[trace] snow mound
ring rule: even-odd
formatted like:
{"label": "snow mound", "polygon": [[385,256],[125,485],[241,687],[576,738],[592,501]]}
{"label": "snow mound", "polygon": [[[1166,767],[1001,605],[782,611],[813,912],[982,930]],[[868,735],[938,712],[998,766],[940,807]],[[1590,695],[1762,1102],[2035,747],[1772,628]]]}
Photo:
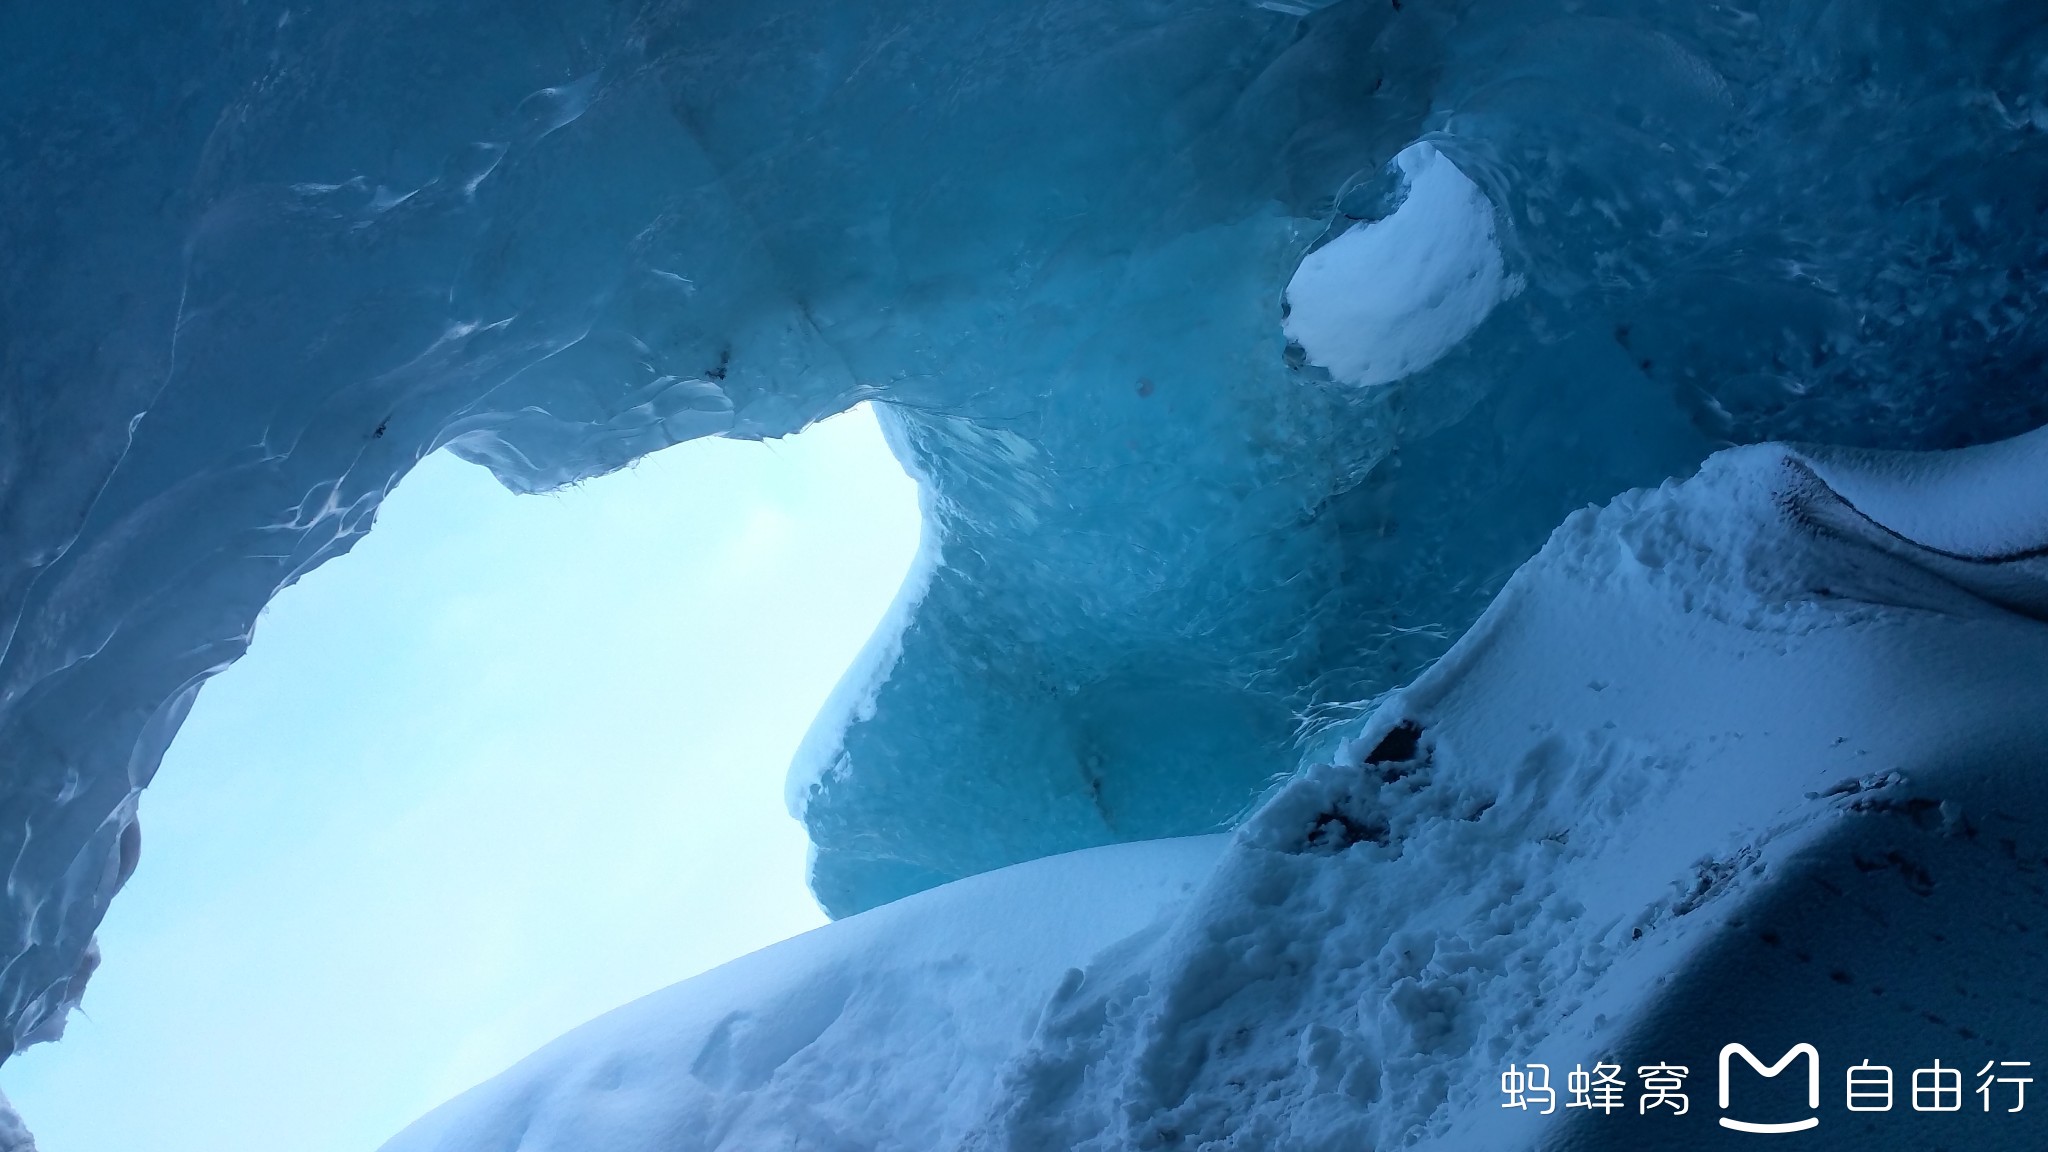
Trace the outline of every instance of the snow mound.
{"label": "snow mound", "polygon": [[1225,838],[1214,836],[1112,846],[1041,860],[964,880],[815,930],[628,1005],[558,1040],[502,1076],[446,1105],[388,1144],[384,1152],[675,1152],[679,1149],[870,1148],[930,1149],[956,1146],[976,1128],[992,1103],[997,1070],[1031,1032],[1045,989],[1079,978],[1079,970],[1118,949],[1136,949],[1170,917],[1213,865]]}
{"label": "snow mound", "polygon": [[[1017,868],[879,909],[613,1015],[429,1119],[389,1152],[850,1147],[1072,1152],[1083,1149],[1694,1148],[1717,1146],[1710,1068],[1721,1044],[1816,1044],[1835,1079],[1848,1064],[2030,1058],[2048,1011],[2018,985],[2047,955],[2048,894],[2030,876],[2047,864],[2048,615],[2014,610],[2048,590],[2033,494],[2048,484],[2039,433],[1979,451],[1877,458],[1767,444],[1718,453],[1694,476],[1572,514],[1444,658],[1266,800],[1210,869],[1209,846],[1138,846]],[[1498,1077],[1510,1062],[1645,1064],[1654,1058],[1696,1070],[1690,1116],[1536,1116],[1499,1107]],[[1904,1150],[1957,1139],[1979,1149],[2029,1148],[2027,1130],[1985,1115],[1902,1114],[1861,1125],[1836,1108],[1809,1139],[1810,1147]],[[1998,574],[1998,599],[1952,577],[1958,523],[1998,550],[1967,562]],[[774,1059],[730,1056],[718,1028],[756,1030]],[[659,1069],[660,1091],[619,1094],[605,1069]],[[824,1030],[850,1003],[855,972],[870,1027]],[[1202,885],[1186,900],[1159,898],[1167,874]],[[741,1115],[745,1128],[678,1118]]]}

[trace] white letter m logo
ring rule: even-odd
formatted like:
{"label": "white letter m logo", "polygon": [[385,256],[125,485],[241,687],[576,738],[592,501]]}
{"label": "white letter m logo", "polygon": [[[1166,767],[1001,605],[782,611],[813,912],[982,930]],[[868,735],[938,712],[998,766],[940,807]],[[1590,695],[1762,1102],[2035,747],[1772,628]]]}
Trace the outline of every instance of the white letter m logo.
{"label": "white letter m logo", "polygon": [[[1754,1071],[1767,1078],[1775,1078],[1802,1055],[1808,1060],[1808,1107],[1817,1110],[1820,1103],[1820,1076],[1818,1051],[1809,1043],[1796,1044],[1774,1063],[1767,1066],[1742,1044],[1730,1043],[1723,1047],[1719,1056],[1719,1106],[1724,1111],[1730,1107],[1730,1075],[1731,1055],[1739,1054]],[[1780,1123],[1760,1123],[1737,1120],[1724,1116],[1719,1119],[1720,1126],[1744,1132],[1766,1134],[1790,1133],[1818,1127],[1819,1117],[1812,1116],[1796,1121]]]}

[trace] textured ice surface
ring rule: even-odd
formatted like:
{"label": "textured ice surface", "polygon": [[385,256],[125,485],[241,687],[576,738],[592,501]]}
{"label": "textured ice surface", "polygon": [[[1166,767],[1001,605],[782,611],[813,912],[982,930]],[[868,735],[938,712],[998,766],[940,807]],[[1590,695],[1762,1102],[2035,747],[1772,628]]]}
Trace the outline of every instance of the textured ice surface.
{"label": "textured ice surface", "polygon": [[[574,481],[693,435],[776,436],[868,396],[885,401],[900,452],[926,481],[934,566],[883,671],[826,718],[795,790],[815,845],[815,889],[840,914],[971,873],[1069,848],[1217,827],[1298,760],[1294,739],[1402,682],[1442,652],[1569,509],[1688,470],[1716,444],[1784,437],[1887,448],[1958,446],[2016,433],[2048,419],[2042,391],[2048,27],[2039,4],[1490,0],[1253,4],[1227,0],[560,3],[6,5],[0,17],[0,518],[0,853],[9,863],[0,927],[0,1049],[52,1032],[83,980],[91,933],[139,847],[132,809],[200,681],[239,653],[266,597],[367,530],[380,497],[423,453],[448,444],[522,490]],[[1374,304],[1328,315],[1427,316],[1356,385],[1289,349],[1282,304],[1304,256],[1392,245],[1420,209],[1444,212],[1455,247],[1371,277],[1350,266],[1329,285],[1369,284]],[[1507,295],[1467,332],[1493,274],[1471,192],[1488,202]],[[1421,173],[1387,166],[1419,141],[1438,154]]]}
{"label": "textured ice surface", "polygon": [[[1714,1056],[1730,1040],[1770,1053],[1815,1041],[1826,1064],[1826,1105],[1805,1146],[1865,1150],[2038,1148],[2036,1128],[2006,1113],[1850,1115],[1840,1107],[1842,1070],[1862,1058],[1909,1067],[2038,1057],[2048,1011],[2024,986],[2043,961],[2048,809],[2037,780],[2048,744],[2048,536],[2006,497],[2048,486],[2048,429],[1990,450],[1930,456],[1741,447],[1712,457],[1696,477],[1572,515],[1444,659],[1387,701],[1337,751],[1278,790],[1220,854],[1172,841],[1078,854],[977,878],[849,919],[612,1014],[449,1105],[386,1147],[399,1152],[614,1152],[819,1147],[1067,1152],[1086,1149],[1696,1149],[1755,1141],[1716,1127]],[[1527,1059],[1551,1065],[1670,1062],[1693,1069],[1688,1117],[1502,1110],[1499,1073]],[[1883,487],[1893,514],[1974,521],[1996,550],[1933,549],[1845,497]],[[1206,876],[1192,898],[1161,900],[1162,880]]]}

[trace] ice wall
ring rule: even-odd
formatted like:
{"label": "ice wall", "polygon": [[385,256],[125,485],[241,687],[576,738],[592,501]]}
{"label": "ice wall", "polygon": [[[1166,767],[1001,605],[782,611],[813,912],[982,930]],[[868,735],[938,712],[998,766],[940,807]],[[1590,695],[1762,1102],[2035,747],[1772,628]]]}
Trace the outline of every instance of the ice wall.
{"label": "ice wall", "polygon": [[[1781,435],[1891,448],[1970,444],[2038,424],[2043,217],[2044,15],[2029,3],[1695,3],[1349,0],[1306,15],[1227,0],[1057,0],[1049,4],[686,2],[280,4],[237,3],[0,9],[0,253],[0,848],[10,863],[0,927],[0,1049],[49,1032],[82,982],[91,931],[135,859],[134,801],[200,682],[238,653],[265,598],[366,531],[381,496],[421,454],[448,445],[521,489],[556,486],[693,435],[775,436],[869,396],[887,401],[901,453],[926,482],[937,566],[877,681],[849,690],[796,781],[826,905],[845,913],[954,877],[1067,848],[1217,826],[1296,760],[1295,736],[1408,679],[1442,651],[1569,508],[1689,469],[1713,444]],[[1289,283],[1306,254],[1387,302],[1489,277],[1498,246],[1500,296],[1382,375],[1336,373],[1289,331]],[[1431,281],[1435,257],[1377,271],[1342,262],[1427,209],[1458,209],[1467,274]],[[1462,184],[1388,163],[1421,140],[1493,207],[1489,233]]]}

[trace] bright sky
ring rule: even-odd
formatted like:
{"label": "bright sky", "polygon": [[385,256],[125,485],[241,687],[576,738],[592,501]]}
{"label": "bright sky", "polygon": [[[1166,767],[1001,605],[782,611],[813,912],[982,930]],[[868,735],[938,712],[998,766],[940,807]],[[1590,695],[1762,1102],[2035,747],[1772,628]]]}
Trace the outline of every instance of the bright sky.
{"label": "bright sky", "polygon": [[205,687],[142,804],[143,862],[100,930],[106,959],[64,1041],[16,1056],[0,1077],[45,1152],[369,1152],[415,1117],[586,1019],[636,997],[823,922],[803,883],[806,840],[782,807],[784,771],[808,724],[894,597],[918,545],[917,497],[865,407],[777,443],[694,441],[560,495],[512,497],[482,470],[440,453],[421,464],[386,504],[373,534],[278,597],[259,623],[249,655]]}

